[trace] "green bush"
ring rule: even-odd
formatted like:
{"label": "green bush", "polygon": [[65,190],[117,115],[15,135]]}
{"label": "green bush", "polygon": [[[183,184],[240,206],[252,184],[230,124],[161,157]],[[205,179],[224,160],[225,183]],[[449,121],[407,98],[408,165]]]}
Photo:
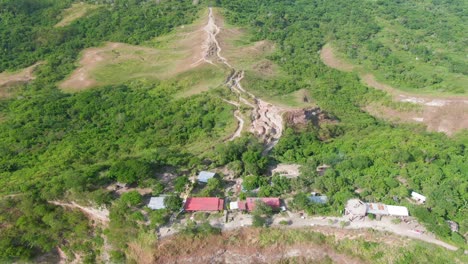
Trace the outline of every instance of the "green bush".
{"label": "green bush", "polygon": [[142,196],[136,191],[132,191],[124,193],[123,193],[120,198],[121,201],[129,206],[135,206],[139,205],[142,201]]}

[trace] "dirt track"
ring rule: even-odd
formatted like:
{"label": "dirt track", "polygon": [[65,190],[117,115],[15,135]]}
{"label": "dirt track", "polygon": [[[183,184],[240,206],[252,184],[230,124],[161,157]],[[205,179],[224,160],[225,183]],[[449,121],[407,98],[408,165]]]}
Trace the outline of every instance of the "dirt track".
{"label": "dirt track", "polygon": [[202,63],[208,63],[212,64],[219,63],[228,68],[232,72],[226,83],[229,88],[238,95],[238,103],[227,102],[238,107],[234,114],[235,117],[238,121],[238,127],[229,140],[232,140],[240,136],[245,122],[241,114],[240,108],[241,104],[245,105],[252,108],[250,132],[262,138],[266,146],[264,153],[270,151],[279,140],[281,136],[283,128],[283,120],[282,115],[284,111],[280,108],[266,102],[256,97],[252,94],[248,92],[242,87],[241,82],[244,77],[244,71],[235,69],[221,54],[222,49],[216,36],[221,32],[221,28],[216,23],[212,8],[209,8],[208,21],[204,29],[206,33],[206,39],[203,45],[203,52],[200,59],[191,66],[196,66]]}
{"label": "dirt track", "polygon": [[109,221],[109,211],[105,208],[96,208],[83,206],[78,204],[74,202],[68,203],[57,201],[50,201],[49,203],[60,206],[65,207],[71,208],[78,209],[91,219],[102,223],[107,224]]}
{"label": "dirt track", "polygon": [[[387,92],[391,95],[395,101],[413,103],[421,106],[422,111],[401,111],[380,106],[368,106],[364,109],[375,116],[393,121],[413,122],[424,123],[430,131],[442,132],[448,135],[451,135],[463,129],[468,129],[468,98],[464,97],[448,96],[436,96],[416,94],[402,91],[385,84],[378,82],[373,74],[368,73],[364,73],[359,75],[363,83],[370,87]],[[334,55],[331,46],[327,44],[322,48],[321,55],[321,59],[327,66],[342,71],[349,72],[354,70],[358,67],[349,64],[341,60]]]}

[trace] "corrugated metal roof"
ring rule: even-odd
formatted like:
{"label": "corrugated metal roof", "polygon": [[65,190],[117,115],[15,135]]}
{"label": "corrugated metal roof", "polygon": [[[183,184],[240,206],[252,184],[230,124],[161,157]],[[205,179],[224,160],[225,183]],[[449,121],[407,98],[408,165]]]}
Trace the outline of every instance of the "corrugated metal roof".
{"label": "corrugated metal roof", "polygon": [[409,213],[407,208],[403,206],[399,206],[387,205],[388,214],[394,216],[409,216]]}
{"label": "corrugated metal roof", "polygon": [[323,204],[327,203],[328,201],[328,197],[326,196],[309,196],[309,200],[314,203]]}
{"label": "corrugated metal roof", "polygon": [[[253,211],[255,208],[255,203],[258,199],[259,200],[263,202],[273,208],[279,208],[280,206],[280,202],[279,198],[264,198],[248,197],[250,198],[246,198],[246,202],[244,202],[246,210],[251,211]],[[241,207],[240,205],[239,208]]]}
{"label": "corrugated metal roof", "polygon": [[201,171],[198,175],[197,179],[198,179],[199,182],[202,182],[207,183],[209,179],[213,178],[216,174],[217,173],[205,171]]}
{"label": "corrugated metal roof", "polygon": [[385,204],[377,203],[367,203],[367,209],[366,213],[369,213],[379,215],[388,215],[388,210],[386,205]]}
{"label": "corrugated metal roof", "polygon": [[403,216],[409,216],[409,213],[407,208],[403,206],[399,206],[387,205],[379,203],[367,203],[367,213],[369,213],[379,215]]}
{"label": "corrugated metal roof", "polygon": [[185,201],[184,209],[187,211],[219,211],[224,209],[224,200],[214,197],[194,197],[190,198],[187,198],[186,203]]}
{"label": "corrugated metal roof", "polygon": [[164,196],[160,197],[151,197],[150,202],[149,200],[148,207],[151,209],[156,210],[160,209],[164,209],[166,208],[164,204]]}

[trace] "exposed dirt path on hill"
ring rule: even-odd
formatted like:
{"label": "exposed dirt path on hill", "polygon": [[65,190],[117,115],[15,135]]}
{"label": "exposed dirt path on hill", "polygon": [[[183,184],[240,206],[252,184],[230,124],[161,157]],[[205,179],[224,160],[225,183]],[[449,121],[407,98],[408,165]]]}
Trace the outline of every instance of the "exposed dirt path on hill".
{"label": "exposed dirt path on hill", "polygon": [[238,120],[238,125],[236,130],[227,140],[227,141],[231,141],[240,136],[244,126],[244,122],[245,122],[241,114],[239,109],[240,107],[240,103],[227,100],[223,99],[223,101],[236,107],[238,107],[237,108],[234,113],[234,117]]}
{"label": "exposed dirt path on hill", "polygon": [[244,77],[244,71],[235,69],[221,54],[222,49],[217,39],[217,35],[221,32],[221,28],[215,23],[215,19],[212,8],[209,8],[208,21],[203,30],[207,33],[207,37],[203,47],[203,51],[202,58],[193,64],[193,67],[205,62],[210,64],[219,63],[226,66],[231,72],[226,82],[227,86],[238,95],[238,103],[234,104],[231,102],[227,102],[234,105],[238,108],[233,114],[238,121],[238,127],[229,140],[232,140],[240,136],[245,122],[240,114],[240,109],[241,103],[252,108],[250,132],[262,138],[266,146],[264,153],[268,152],[275,146],[282,134],[283,128],[283,120],[282,116],[284,110],[260,99],[248,92],[242,87],[241,82]]}
{"label": "exposed dirt path on hill", "polygon": [[34,72],[35,68],[43,63],[39,62],[33,65],[16,72],[11,73],[7,72],[0,72],[0,98],[4,97],[8,97],[12,94],[9,90],[9,88],[19,84],[22,84],[27,83],[35,79]]}
{"label": "exposed dirt path on hill", "polygon": [[[468,97],[424,95],[402,91],[383,83],[378,82],[372,73],[361,73],[359,75],[363,83],[368,86],[389,93],[395,101],[413,103],[421,106],[422,111],[401,111],[382,106],[369,106],[365,108],[370,114],[393,121],[414,122],[420,122],[425,124],[430,131],[442,132],[448,135],[451,135],[456,132],[463,129],[468,129]],[[358,67],[347,63],[335,56],[331,46],[328,44],[321,49],[321,60],[328,66],[341,71],[350,72],[358,68]]]}
{"label": "exposed dirt path on hill", "polygon": [[109,221],[109,213],[108,209],[104,208],[96,208],[83,206],[78,204],[74,202],[69,203],[58,201],[49,201],[49,203],[60,206],[65,207],[76,209],[78,209],[81,211],[92,220],[94,220],[104,224],[107,224]]}

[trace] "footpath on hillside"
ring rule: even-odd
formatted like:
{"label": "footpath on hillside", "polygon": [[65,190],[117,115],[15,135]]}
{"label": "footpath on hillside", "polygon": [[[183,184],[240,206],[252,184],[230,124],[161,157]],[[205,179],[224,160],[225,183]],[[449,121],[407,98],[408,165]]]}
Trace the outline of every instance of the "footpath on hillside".
{"label": "footpath on hillside", "polygon": [[283,132],[283,121],[282,114],[286,111],[278,107],[263,100],[248,92],[242,87],[241,82],[244,77],[244,70],[235,69],[221,53],[222,49],[217,38],[218,34],[221,32],[221,28],[217,25],[212,8],[209,8],[208,21],[204,29],[206,33],[206,38],[203,44],[201,58],[192,65],[195,67],[202,63],[208,63],[213,65],[220,64],[227,68],[231,73],[228,77],[226,83],[230,90],[234,92],[239,99],[235,102],[225,100],[225,102],[237,107],[237,110],[233,113],[238,122],[238,126],[236,130],[228,140],[233,140],[240,137],[246,123],[241,113],[241,106],[243,105],[252,109],[251,119],[249,131],[254,134],[262,138],[266,146],[264,154],[268,153],[278,142]]}

